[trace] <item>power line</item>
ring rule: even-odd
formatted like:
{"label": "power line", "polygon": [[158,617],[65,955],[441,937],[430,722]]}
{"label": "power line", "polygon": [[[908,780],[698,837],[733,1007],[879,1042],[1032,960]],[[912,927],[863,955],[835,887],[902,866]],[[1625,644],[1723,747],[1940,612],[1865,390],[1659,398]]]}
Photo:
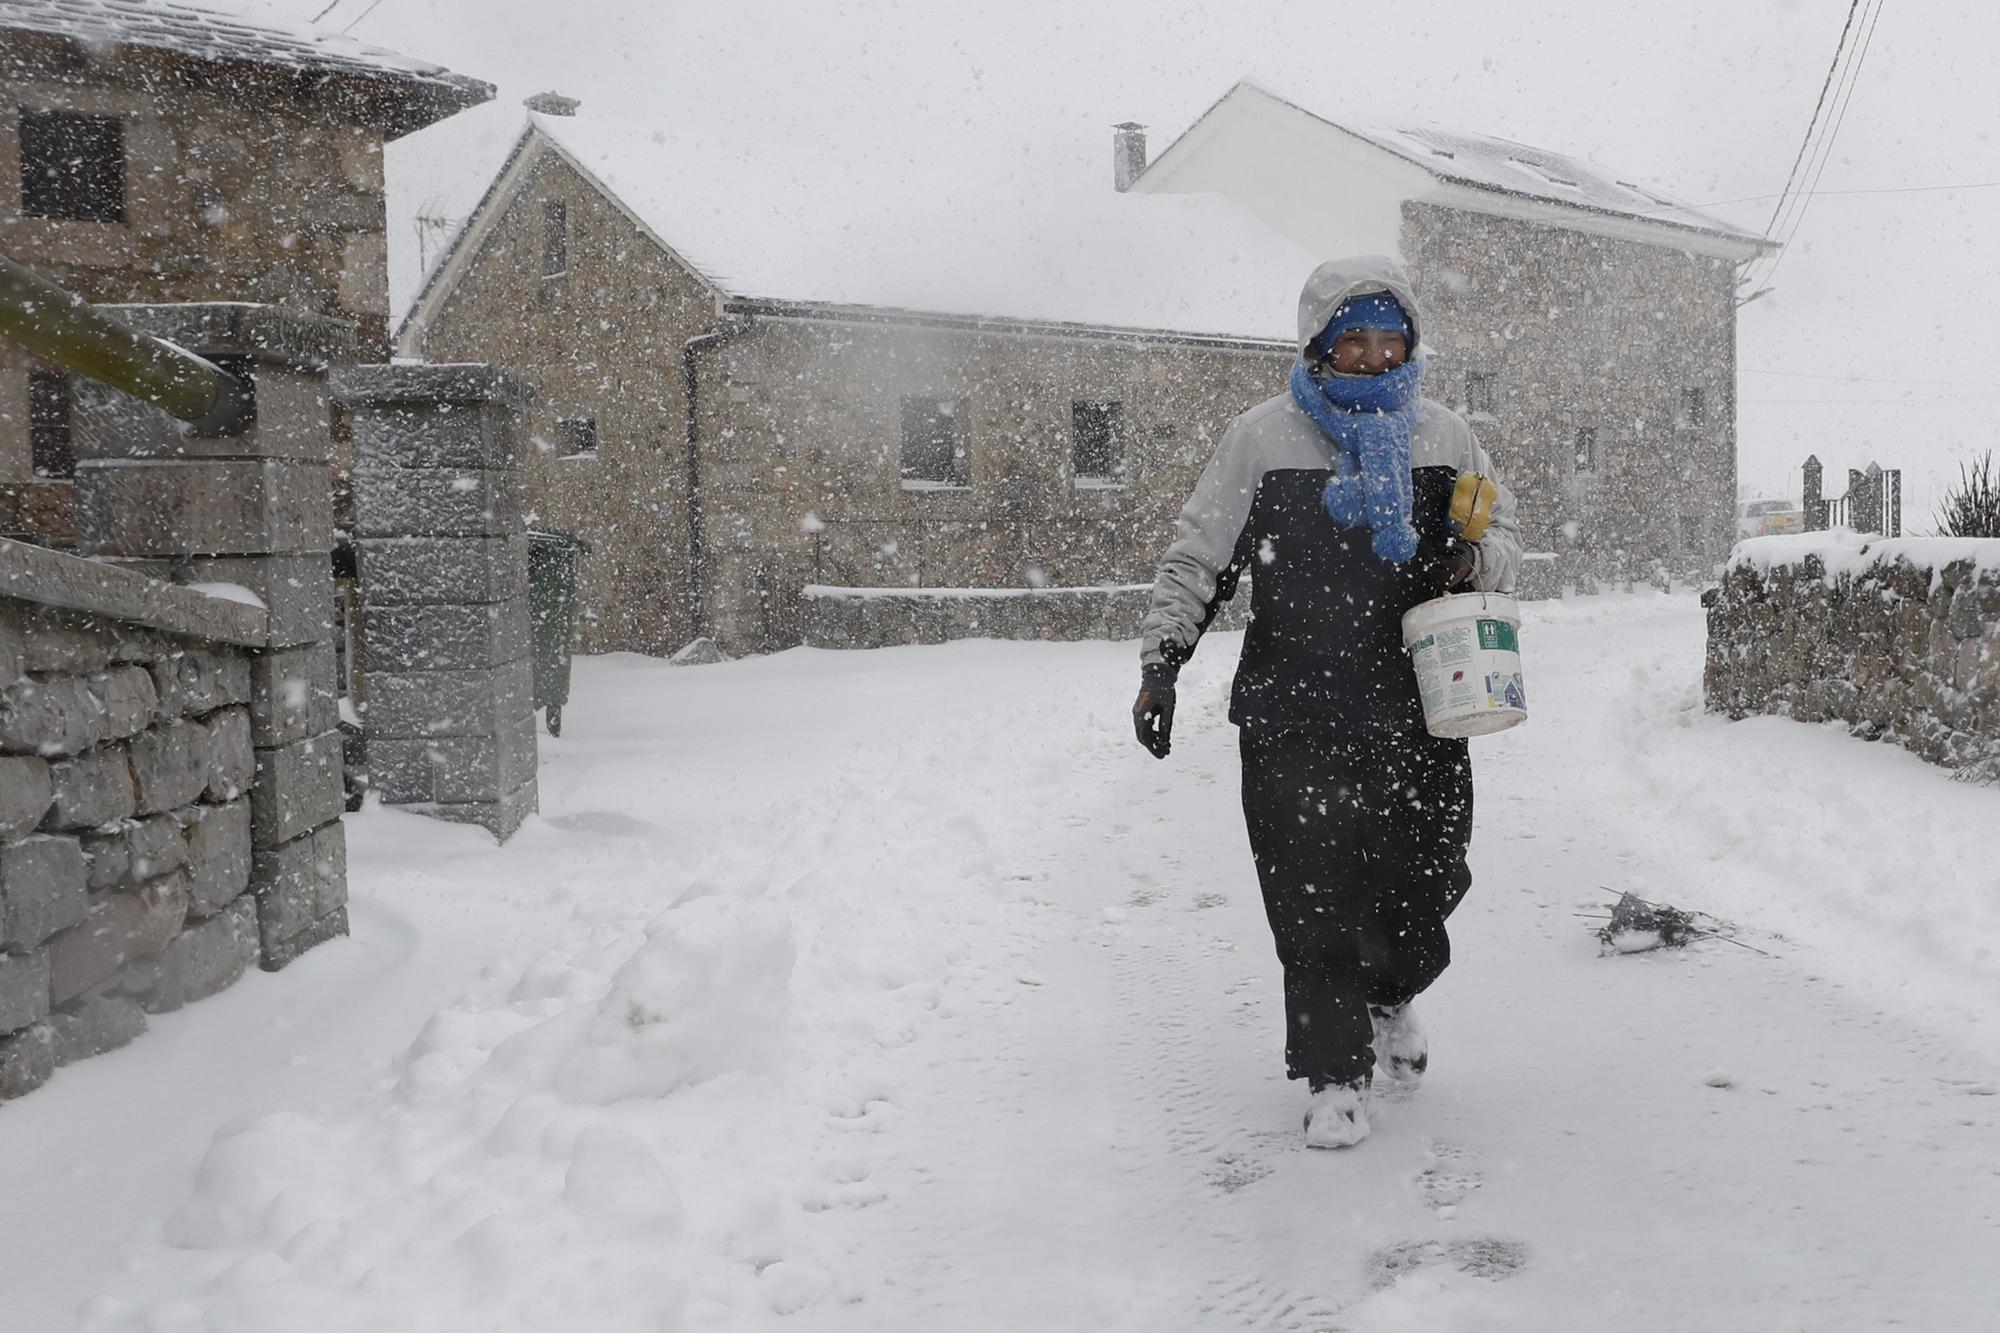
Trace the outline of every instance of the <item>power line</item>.
{"label": "power line", "polygon": [[1848,37],[1860,4],[1860,0],[1850,0],[1850,5],[1833,61],[1821,88],[1801,146],[1778,197],[1779,203],[1764,231],[1767,239],[1771,234],[1779,212],[1783,208],[1785,195],[1789,193],[1819,121],[1828,90],[1833,84],[1835,72],[1840,66],[1842,55],[1847,49]]}
{"label": "power line", "polygon": [[344,0],[333,0],[310,21],[316,24],[323,20],[336,8],[341,4]]}
{"label": "power line", "polygon": [[1802,196],[1786,238],[1763,274],[1763,283],[1768,286],[1774,278],[1800,228],[1830,157],[1831,149],[1844,123],[1860,73],[1870,49],[1884,0],[1875,0],[1866,31],[1861,38],[1855,58],[1850,64],[1844,91],[1837,93],[1838,107],[1827,133],[1822,137],[1817,164],[1813,171],[1811,182]]}
{"label": "power line", "polygon": [[374,0],[363,12],[340,30],[343,35],[349,33],[361,22],[374,12],[381,4],[383,0]]}

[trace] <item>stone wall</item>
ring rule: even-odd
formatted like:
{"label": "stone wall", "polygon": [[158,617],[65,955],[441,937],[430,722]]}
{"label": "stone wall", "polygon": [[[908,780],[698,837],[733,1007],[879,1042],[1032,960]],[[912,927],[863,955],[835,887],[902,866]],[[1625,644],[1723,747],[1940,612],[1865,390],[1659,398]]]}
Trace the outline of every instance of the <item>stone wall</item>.
{"label": "stone wall", "polygon": [[[853,588],[814,586],[805,588],[800,613],[802,640],[806,646],[839,649],[937,643],[970,638],[1017,640],[1136,640],[1150,599],[1150,584],[1113,587],[998,590]],[[1250,591],[1246,581],[1210,624],[1215,631],[1240,629],[1247,623]]]}
{"label": "stone wall", "polygon": [[[593,553],[580,564],[579,650],[671,653],[698,635],[689,580],[689,503],[683,368],[683,345],[716,325],[714,293],[638,228],[624,211],[551,153],[536,167],[509,208],[484,236],[480,249],[422,337],[423,358],[432,363],[480,362],[509,368],[532,380],[536,393],[521,409],[527,447],[522,460],[534,526],[570,531],[591,543]],[[543,276],[544,203],[564,203],[568,229],[566,273]],[[586,455],[565,456],[563,420],[593,420],[598,446]]]}
{"label": "stone wall", "polygon": [[97,385],[78,397],[78,538],[89,559],[0,538],[0,1035],[0,1097],[36,1087],[58,1064],[131,1039],[148,1013],[174,1008],[229,984],[252,962],[276,971],[316,944],[346,933],[344,802],[334,676],[327,366],[352,349],[349,329],[257,305],[123,308],[122,319],[193,353],[225,360],[252,382],[258,414],[247,431],[223,438],[196,437],[163,413]]}
{"label": "stone wall", "polygon": [[[1403,248],[1429,321],[1426,393],[1465,413],[1520,503],[1527,549],[1577,556],[1602,578],[1643,578],[1657,561],[1675,578],[1709,577],[1733,542],[1736,475],[1734,269],[1725,260],[1415,202],[1405,206]],[[1492,376],[1490,412],[1468,400],[1471,375]],[[1596,466],[1578,466],[1578,434],[1595,431]],[[1699,391],[1699,410],[1691,413],[1684,392]]]}
{"label": "stone wall", "polygon": [[[800,641],[800,590],[808,585],[1004,589],[1075,588],[1150,582],[1183,503],[1233,417],[1281,389],[1290,350],[1265,346],[862,318],[823,314],[776,318],[754,315],[741,332],[705,355],[699,401],[704,606],[712,634],[732,652],[768,650]],[[960,423],[964,484],[946,487],[906,485],[901,478],[901,403],[906,395],[950,400]],[[1079,478],[1073,473],[1072,404],[1080,400],[1123,404],[1122,473],[1113,480]]]}
{"label": "stone wall", "polygon": [[1735,718],[1768,712],[1810,722],[1845,721],[1857,735],[1895,740],[1930,761],[1981,779],[2000,779],[2000,540],[1890,539],[1863,541],[1848,533],[1754,539],[1740,545],[1718,588],[1705,595],[1709,630],[1704,689],[1707,707]]}
{"label": "stone wall", "polygon": [[[253,962],[276,968],[288,959],[284,913],[295,909],[268,858],[275,806],[257,818],[259,785],[274,798],[278,775],[260,772],[252,737],[254,643],[264,640],[264,611],[14,543],[0,543],[0,681],[0,816],[0,1099],[30,1090],[59,1066],[124,1043],[144,1029],[146,1013],[169,1011],[229,985]],[[335,823],[310,868],[316,907],[338,913],[344,901],[344,850]],[[88,600],[153,623],[49,605]]]}

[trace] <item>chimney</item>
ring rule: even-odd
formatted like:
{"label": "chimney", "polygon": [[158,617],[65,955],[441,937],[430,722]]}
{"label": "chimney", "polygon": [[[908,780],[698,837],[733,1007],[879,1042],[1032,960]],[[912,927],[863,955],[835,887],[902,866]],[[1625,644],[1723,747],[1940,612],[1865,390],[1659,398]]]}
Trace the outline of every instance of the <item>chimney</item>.
{"label": "chimney", "polygon": [[574,116],[580,105],[580,100],[550,90],[529,96],[523,100],[523,104],[529,111],[547,115],[568,117]]}
{"label": "chimney", "polygon": [[1147,166],[1147,151],[1144,125],[1132,122],[1124,122],[1115,126],[1114,151],[1114,180],[1117,191],[1126,192]]}

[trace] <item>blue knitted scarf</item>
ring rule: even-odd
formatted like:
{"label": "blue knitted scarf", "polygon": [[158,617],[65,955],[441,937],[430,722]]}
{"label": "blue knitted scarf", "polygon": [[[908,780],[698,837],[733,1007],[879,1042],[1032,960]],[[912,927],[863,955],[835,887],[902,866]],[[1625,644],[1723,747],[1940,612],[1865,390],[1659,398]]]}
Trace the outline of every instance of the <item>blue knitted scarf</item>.
{"label": "blue knitted scarf", "polygon": [[1315,380],[1301,359],[1292,369],[1289,386],[1296,402],[1334,443],[1334,475],[1321,497],[1328,514],[1342,526],[1371,528],[1371,547],[1378,557],[1400,565],[1416,555],[1418,536],[1412,524],[1411,439],[1417,413],[1423,358],[1413,358],[1396,369],[1378,376]]}

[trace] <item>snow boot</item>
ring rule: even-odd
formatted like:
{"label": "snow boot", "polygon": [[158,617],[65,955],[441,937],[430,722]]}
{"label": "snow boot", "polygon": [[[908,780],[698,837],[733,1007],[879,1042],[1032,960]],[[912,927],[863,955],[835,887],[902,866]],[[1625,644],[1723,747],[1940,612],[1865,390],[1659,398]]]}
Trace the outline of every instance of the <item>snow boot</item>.
{"label": "snow boot", "polygon": [[1357,1083],[1322,1085],[1313,1091],[1304,1122],[1304,1140],[1307,1147],[1329,1149],[1352,1146],[1364,1139],[1370,1131],[1368,1112],[1370,1100],[1370,1083],[1365,1079]]}
{"label": "snow boot", "polygon": [[1421,1081],[1427,1068],[1428,1054],[1427,1035],[1410,1002],[1396,1006],[1369,1006],[1376,1062],[1384,1074],[1397,1083],[1413,1086]]}

